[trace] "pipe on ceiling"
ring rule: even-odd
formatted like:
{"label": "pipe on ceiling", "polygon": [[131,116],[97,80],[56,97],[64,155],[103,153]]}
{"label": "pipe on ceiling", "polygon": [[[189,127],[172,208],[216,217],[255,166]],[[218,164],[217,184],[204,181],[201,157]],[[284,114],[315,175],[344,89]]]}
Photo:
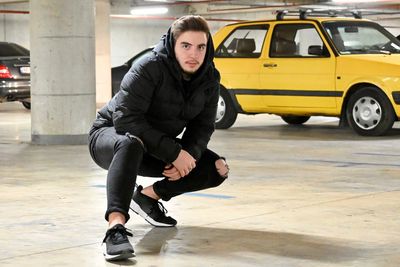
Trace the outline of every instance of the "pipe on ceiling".
{"label": "pipe on ceiling", "polygon": [[[165,16],[167,17],[157,16],[142,16],[124,15],[110,15],[111,18],[124,19],[144,19],[149,20],[147,19],[162,20],[172,20],[172,21],[177,19],[180,17],[171,17]],[[206,18],[207,21],[224,22],[239,22],[244,20],[234,19],[229,19],[211,18]]]}
{"label": "pipe on ceiling", "polygon": [[162,2],[147,4],[139,5],[137,5],[141,7],[148,6],[161,6],[159,5],[166,6],[173,6],[184,5],[201,4],[205,4],[221,2],[225,2],[229,3],[231,1],[227,0],[198,0],[196,1],[189,1],[171,2]]}
{"label": "pipe on ceiling", "polygon": [[31,13],[29,11],[25,11],[11,10],[0,10],[0,14],[27,14]]}
{"label": "pipe on ceiling", "polygon": [[264,6],[256,7],[248,7],[236,8],[216,9],[210,9],[205,13],[200,14],[198,15],[217,14],[238,13],[251,12],[258,12],[266,10],[273,10],[285,8],[296,8],[304,6],[305,5],[301,5],[292,3],[291,4],[277,5]]}
{"label": "pipe on ceiling", "polygon": [[8,1],[0,0],[0,4],[9,4],[24,3],[29,2],[29,0],[13,0],[15,1],[10,0]]}

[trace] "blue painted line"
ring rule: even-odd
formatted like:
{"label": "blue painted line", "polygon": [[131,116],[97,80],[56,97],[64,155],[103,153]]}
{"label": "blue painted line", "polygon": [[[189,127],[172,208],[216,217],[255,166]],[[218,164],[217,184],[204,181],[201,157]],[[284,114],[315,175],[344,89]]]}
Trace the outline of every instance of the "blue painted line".
{"label": "blue painted line", "polygon": [[[185,195],[187,195],[197,197],[215,198],[218,199],[230,199],[235,198],[234,196],[222,195],[209,194],[201,193],[195,193],[191,192],[193,193],[185,193]],[[92,187],[99,188],[104,188],[107,186],[105,185],[92,185]]]}
{"label": "blue painted line", "polygon": [[400,167],[400,164],[394,164],[376,163],[358,162],[354,162],[338,161],[320,160],[306,160],[308,159],[302,161],[308,162],[325,163],[338,164],[339,167],[348,167],[360,165],[373,166],[378,166],[395,167]]}
{"label": "blue painted line", "polygon": [[215,198],[220,199],[228,199],[235,198],[234,196],[222,195],[207,194],[203,193],[185,193],[185,195],[187,195],[197,197]]}
{"label": "blue painted line", "polygon": [[400,154],[392,154],[376,153],[353,153],[356,155],[361,155],[376,156],[381,156],[396,157],[400,157]]}

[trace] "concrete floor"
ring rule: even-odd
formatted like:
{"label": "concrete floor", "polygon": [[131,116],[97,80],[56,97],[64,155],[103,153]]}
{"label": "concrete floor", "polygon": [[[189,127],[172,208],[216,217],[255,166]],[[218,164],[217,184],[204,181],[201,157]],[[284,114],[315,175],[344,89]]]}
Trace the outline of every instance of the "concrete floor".
{"label": "concrete floor", "polygon": [[[186,267],[223,266],[309,266],[313,267],[336,266],[400,266],[400,172],[399,124],[387,137],[367,138],[358,136],[348,129],[337,128],[337,119],[315,117],[303,127],[289,127],[277,117],[268,115],[240,116],[234,127],[229,130],[215,132],[209,147],[226,156],[231,166],[231,177],[219,188],[180,196],[166,203],[170,215],[179,220],[176,228],[154,228],[133,214],[127,225],[134,233],[132,240],[137,256],[131,260],[114,264],[104,261],[100,245],[107,225],[103,218],[105,206],[105,172],[92,162],[86,146],[38,146],[30,144],[30,113],[18,103],[1,103],[0,111],[0,266],[182,266]],[[145,185],[152,183],[154,179],[139,177],[138,182]]]}

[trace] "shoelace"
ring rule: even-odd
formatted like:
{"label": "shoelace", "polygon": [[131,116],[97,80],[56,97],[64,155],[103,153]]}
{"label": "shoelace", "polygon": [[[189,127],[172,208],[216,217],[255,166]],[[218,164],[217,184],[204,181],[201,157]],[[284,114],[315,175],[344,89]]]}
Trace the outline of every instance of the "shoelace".
{"label": "shoelace", "polygon": [[106,235],[103,240],[103,244],[105,242],[108,237],[114,235],[118,233],[123,236],[125,235],[128,236],[133,237],[133,234],[131,230],[127,228],[123,227],[125,228],[112,228],[107,231]]}
{"label": "shoelace", "polygon": [[[157,201],[158,207],[159,209],[162,213],[167,214],[168,212],[167,210],[160,201]],[[135,188],[136,190],[139,186],[136,182],[135,184]]]}
{"label": "shoelace", "polygon": [[166,209],[160,201],[157,201],[158,207],[159,209],[164,215],[168,213],[167,209]]}

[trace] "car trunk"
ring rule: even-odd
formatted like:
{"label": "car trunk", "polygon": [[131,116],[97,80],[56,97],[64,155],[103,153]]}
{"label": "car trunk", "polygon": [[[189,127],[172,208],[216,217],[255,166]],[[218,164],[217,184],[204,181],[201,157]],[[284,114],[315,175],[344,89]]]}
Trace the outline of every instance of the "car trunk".
{"label": "car trunk", "polygon": [[19,57],[0,57],[0,65],[4,65],[6,66],[13,77],[14,80],[29,80],[30,78],[30,57],[28,56],[21,56]]}

